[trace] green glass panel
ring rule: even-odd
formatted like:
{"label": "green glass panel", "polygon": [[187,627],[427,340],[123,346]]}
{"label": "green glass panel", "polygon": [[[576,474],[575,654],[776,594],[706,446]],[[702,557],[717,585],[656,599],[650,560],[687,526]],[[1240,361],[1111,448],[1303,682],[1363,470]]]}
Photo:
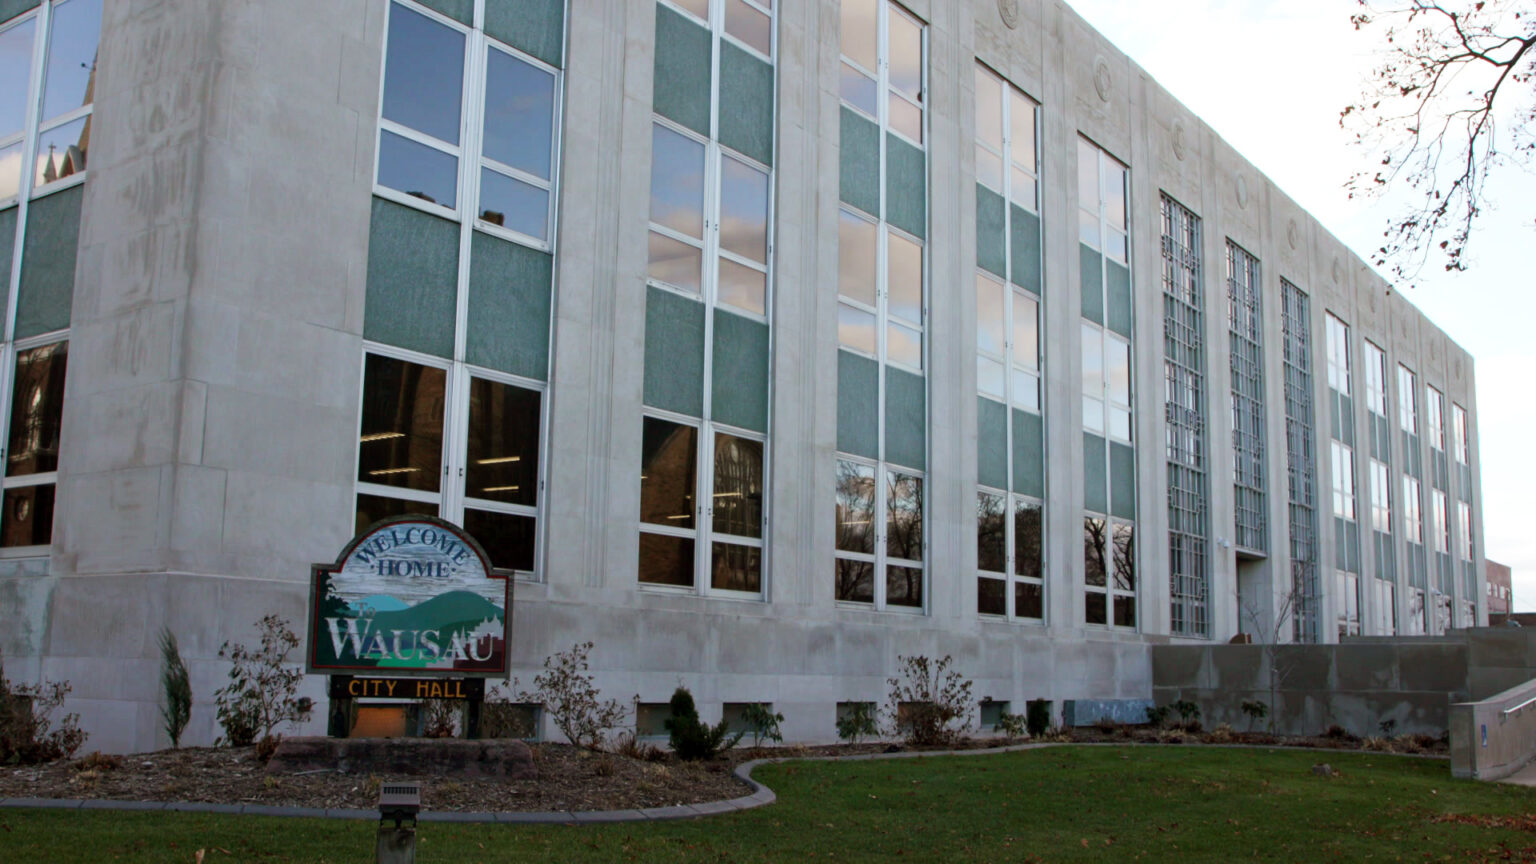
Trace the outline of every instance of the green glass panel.
{"label": "green glass panel", "polygon": [[1127,268],[1115,261],[1105,261],[1106,270],[1107,320],[1105,324],[1111,330],[1127,338],[1131,338],[1132,318],[1130,279]]}
{"label": "green glass panel", "polygon": [[538,380],[547,380],[552,282],[552,258],[549,254],[476,231],[473,236],[470,266],[469,307],[466,337],[466,358],[470,363]]}
{"label": "green glass panel", "polygon": [[704,304],[663,289],[650,286],[647,290],[644,367],[644,404],[696,417],[702,416],[705,314]]}
{"label": "green glass panel", "polygon": [[487,2],[485,9],[484,31],[490,36],[556,67],[562,67],[564,34],[564,0],[516,0],[516,2]]}
{"label": "green glass panel", "polygon": [[1099,252],[1080,243],[1081,315],[1096,323],[1103,324],[1103,257]]}
{"label": "green glass panel", "polygon": [[15,205],[0,212],[0,279],[9,280],[13,261],[14,243],[16,231],[16,222],[18,209]]}
{"label": "green glass panel", "polygon": [[83,184],[32,201],[28,209],[24,240],[14,336],[23,338],[69,327],[78,246]]}
{"label": "green glass panel", "polygon": [[888,462],[915,469],[924,469],[926,462],[926,417],[924,380],[921,376],[886,366],[886,403],[885,458]]}
{"label": "green glass panel", "polygon": [[437,11],[466,25],[473,25],[473,18],[474,0],[418,0],[422,5]]}
{"label": "green glass panel", "polygon": [[1129,446],[1115,442],[1110,442],[1110,484],[1112,492],[1111,513],[1115,518],[1134,519],[1136,514],[1135,497],[1136,470],[1134,449]]}
{"label": "green glass panel", "polygon": [[656,51],[654,65],[653,111],[705,136],[710,134],[711,64],[710,34],[705,28],[661,4],[656,5],[656,44],[664,49]]}
{"label": "green glass panel", "polygon": [[879,459],[878,433],[879,389],[877,361],[842,350],[838,350],[838,414],[837,449],[842,452],[874,459]]}
{"label": "green glass panel", "polygon": [[448,359],[453,353],[460,225],[397,203],[374,197],[370,230],[363,338]]}
{"label": "green glass panel", "polygon": [[977,265],[1001,278],[1006,278],[1007,251],[1006,245],[1005,203],[1001,195],[978,183],[976,187],[976,243]]}
{"label": "green glass panel", "polygon": [[1008,489],[1007,435],[1007,407],[1001,403],[985,397],[978,397],[978,442],[977,446],[978,482],[983,485],[1001,489]]}
{"label": "green glass panel", "polygon": [[1091,433],[1083,432],[1083,443],[1084,509],[1101,514],[1108,512],[1106,469],[1106,440]]}
{"label": "green glass panel", "polygon": [[1042,499],[1045,493],[1043,423],[1040,415],[1013,409],[1013,424],[1014,491]]}
{"label": "green glass panel", "polygon": [[1041,238],[1039,220],[1036,215],[1015,205],[1010,205],[1011,223],[1011,236],[1012,282],[1038,295],[1042,292]]}
{"label": "green glass panel", "polygon": [[719,136],[720,143],[771,167],[773,154],[774,78],[773,66],[729,42],[722,42],[720,62],[720,97]]}
{"label": "green glass panel", "polygon": [[768,417],[769,342],[769,328],[767,324],[722,310],[716,310],[712,373],[712,417],[722,423],[766,433]]}
{"label": "green glass panel", "polygon": [[39,0],[0,0],[0,23],[5,22],[39,5]]}
{"label": "green glass panel", "polygon": [[926,238],[926,163],[924,151],[888,132],[886,139],[886,218],[889,223],[919,238]]}
{"label": "green glass panel", "polygon": [[879,131],[877,125],[845,106],[840,113],[840,199],[872,215],[878,216],[880,211],[879,164]]}

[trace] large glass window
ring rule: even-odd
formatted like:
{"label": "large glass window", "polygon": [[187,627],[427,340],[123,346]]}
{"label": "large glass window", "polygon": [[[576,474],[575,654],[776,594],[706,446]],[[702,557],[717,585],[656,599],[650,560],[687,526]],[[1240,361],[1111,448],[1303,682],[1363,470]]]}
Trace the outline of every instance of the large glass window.
{"label": "large glass window", "polygon": [[101,30],[102,0],[55,0],[43,3],[34,11],[0,24],[0,81],[7,82],[0,96],[0,209],[17,199],[58,189],[79,181],[87,167],[98,43]]}
{"label": "large glass window", "polygon": [[[924,480],[918,458],[904,458],[905,466],[888,460],[887,403],[899,379],[908,395],[924,373],[927,290],[927,252],[920,225],[901,219],[883,181],[895,173],[908,183],[927,170],[897,161],[890,153],[921,154],[926,134],[926,26],[890,0],[849,0],[840,4],[840,93],[843,106],[855,115],[850,120],[865,129],[872,120],[876,149],[861,167],[873,172],[875,195],[856,204],[843,202],[839,211],[838,341],[842,351],[875,361],[873,405],[874,444],[864,446],[864,458],[839,453],[837,487],[839,540],[834,594],[839,602],[869,604],[878,609],[926,609]],[[868,552],[846,546],[844,519],[854,492],[866,493],[874,544]]]}
{"label": "large glass window", "polygon": [[[1134,527],[1135,463],[1133,444],[1133,369],[1131,361],[1132,290],[1128,251],[1128,168],[1099,147],[1081,136],[1078,140],[1079,239],[1084,259],[1096,252],[1098,280],[1084,276],[1079,334],[1081,365],[1081,407],[1087,460],[1103,460],[1102,471],[1084,466],[1085,493],[1089,501],[1104,501],[1105,512],[1088,505],[1084,517],[1085,623],[1127,627],[1137,626]],[[1102,478],[1103,488],[1086,488]]]}
{"label": "large glass window", "polygon": [[475,228],[541,249],[552,249],[561,81],[561,71],[416,2],[394,0],[390,2],[380,114],[375,194],[449,217],[469,221]]}
{"label": "large glass window", "polygon": [[[89,154],[98,42],[101,30],[102,0],[46,0],[25,12],[0,23],[0,215],[10,211],[13,235],[0,238],[0,248],[11,248],[10,267],[0,273],[0,284],[15,310],[23,256],[47,255],[45,244],[27,236],[28,212],[34,200],[84,182]],[[5,442],[3,490],[0,494],[0,546],[15,555],[44,555],[51,541],[59,456],[60,428],[68,348],[67,331],[17,334],[16,315],[10,315],[0,336],[0,441]],[[39,257],[33,264],[44,269],[55,263]]]}
{"label": "large glass window", "polygon": [[1208,637],[1210,633],[1209,606],[1209,514],[1206,439],[1207,407],[1203,318],[1202,220],[1166,194],[1161,196],[1164,333],[1164,380],[1166,411],[1166,462],[1168,483],[1169,550],[1171,633],[1183,636]]}
{"label": "large glass window", "polygon": [[1235,539],[1240,548],[1255,552],[1267,552],[1267,500],[1264,464],[1266,446],[1264,405],[1262,323],[1262,287],[1258,259],[1229,239],[1227,243],[1228,308],[1231,381],[1232,440],[1234,468]]}
{"label": "large glass window", "polygon": [[1452,424],[1453,446],[1452,455],[1457,463],[1464,466],[1470,466],[1470,442],[1467,411],[1458,404],[1452,402]]}
{"label": "large glass window", "polygon": [[1366,404],[1368,411],[1383,418],[1388,417],[1386,384],[1387,364],[1385,352],[1367,339],[1364,343],[1364,368],[1366,395]]}
{"label": "large glass window", "polygon": [[364,358],[364,383],[358,451],[356,530],[360,531],[384,517],[413,513],[439,516],[461,525],[484,546],[494,565],[531,577],[536,571],[539,506],[541,496],[540,435],[542,424],[542,385],[466,366],[403,354],[393,355],[370,351]]}
{"label": "large glass window", "polygon": [[840,4],[842,61],[840,90],[842,101],[921,147],[924,139],[925,76],[924,45],[925,27],[899,5],[883,0],[845,0]]}
{"label": "large glass window", "polygon": [[1282,323],[1287,462],[1287,492],[1291,569],[1289,589],[1294,608],[1292,634],[1296,642],[1317,642],[1321,639],[1319,604],[1321,594],[1318,577],[1318,540],[1315,441],[1316,437],[1313,392],[1313,340],[1310,322],[1310,297],[1296,286],[1282,278]]}
{"label": "large glass window", "polygon": [[836,596],[839,601],[873,605],[877,608],[924,608],[924,478],[916,474],[882,468],[870,463],[841,458],[837,461],[836,515]]}
{"label": "large glass window", "polygon": [[[644,418],[638,580],[643,586],[685,589],[693,593],[760,598],[764,592],[765,435],[721,422],[715,405],[717,326],[758,328],[769,321],[772,301],[771,248],[772,166],[723,142],[722,124],[730,118],[728,61],[745,51],[756,56],[747,65],[771,73],[776,44],[772,0],[668,0],[657,7],[659,28],[663,17],[708,41],[709,79],[689,82],[707,112],[691,119],[666,110],[659,97],[652,120],[647,278],[651,295],[663,290],[683,295],[705,307],[696,319],[695,303],[682,304],[688,311],[671,313],[703,322],[703,377],[697,407],[667,411],[648,405]],[[756,156],[771,160],[771,144]],[[660,510],[649,502],[666,501]]]}
{"label": "large glass window", "polygon": [[[679,587],[713,593],[760,595],[762,590],[764,442],[757,438],[717,430],[705,438],[698,420],[647,416],[643,420],[641,487],[639,582],[650,585]],[[697,573],[709,574],[702,586],[696,578]],[[700,465],[712,465],[712,471],[699,471]]]}
{"label": "large glass window", "polygon": [[1043,503],[1035,499],[984,488],[977,495],[978,613],[1029,621],[1041,621],[1044,615]]}
{"label": "large glass window", "polygon": [[1334,515],[1351,522],[1356,519],[1356,498],[1354,472],[1354,449],[1335,439],[1332,443],[1333,506]]}

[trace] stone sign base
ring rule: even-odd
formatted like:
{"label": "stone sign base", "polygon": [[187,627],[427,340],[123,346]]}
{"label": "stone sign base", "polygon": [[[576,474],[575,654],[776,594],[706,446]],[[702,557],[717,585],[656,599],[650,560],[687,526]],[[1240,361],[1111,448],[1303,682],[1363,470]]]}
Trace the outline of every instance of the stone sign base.
{"label": "stone sign base", "polygon": [[492,777],[521,780],[537,778],[530,748],[522,741],[503,739],[470,740],[458,739],[293,737],[283,739],[266,767],[269,775],[329,769],[342,773],[375,774],[399,774],[417,776],[450,776],[462,778]]}

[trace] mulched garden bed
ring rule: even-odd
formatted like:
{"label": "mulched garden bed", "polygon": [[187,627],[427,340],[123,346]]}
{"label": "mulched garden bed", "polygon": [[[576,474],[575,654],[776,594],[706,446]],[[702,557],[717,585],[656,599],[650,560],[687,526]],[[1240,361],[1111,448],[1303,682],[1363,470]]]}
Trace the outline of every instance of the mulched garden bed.
{"label": "mulched garden bed", "polygon": [[[743,796],[751,790],[731,774],[733,767],[749,759],[863,755],[920,750],[968,750],[1028,742],[991,737],[962,739],[946,747],[914,748],[891,742],[809,747],[738,748],[709,763],[684,763],[659,750],[628,755],[589,752],[560,744],[532,744],[537,780],[421,778],[424,808],[436,811],[579,811],[633,809],[719,801]],[[38,766],[0,767],[0,797],[195,802],[325,808],[373,809],[381,782],[411,778],[401,775],[352,775],[327,771],[269,775],[252,748],[185,748],[119,757],[95,755]],[[1213,732],[1105,726],[1054,732],[1042,740],[1063,743],[1178,744],[1242,744],[1384,751],[1446,755],[1446,741],[1419,735],[1363,740],[1345,735],[1294,737],[1219,729]]]}

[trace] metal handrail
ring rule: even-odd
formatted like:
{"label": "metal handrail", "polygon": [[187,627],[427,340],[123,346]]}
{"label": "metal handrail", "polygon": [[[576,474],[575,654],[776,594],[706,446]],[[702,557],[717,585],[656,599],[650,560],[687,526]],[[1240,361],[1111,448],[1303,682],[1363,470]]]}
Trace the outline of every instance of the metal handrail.
{"label": "metal handrail", "polygon": [[1501,712],[1501,716],[1505,716],[1519,711],[1533,704],[1536,704],[1536,696],[1533,697],[1513,707],[1505,709]]}

